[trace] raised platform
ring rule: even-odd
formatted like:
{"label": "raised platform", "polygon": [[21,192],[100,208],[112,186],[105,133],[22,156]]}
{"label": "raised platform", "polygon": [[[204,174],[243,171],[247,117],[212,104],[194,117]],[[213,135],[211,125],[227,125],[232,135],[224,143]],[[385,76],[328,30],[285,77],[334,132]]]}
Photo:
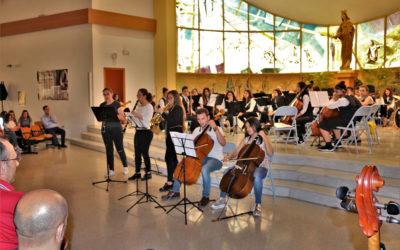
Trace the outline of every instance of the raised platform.
{"label": "raised platform", "polygon": [[[373,152],[369,152],[365,137],[360,148],[360,153],[356,155],[354,147],[340,149],[334,152],[323,153],[308,144],[300,146],[297,152],[295,145],[278,143],[278,147],[275,162],[272,166],[276,192],[276,196],[287,197],[332,207],[339,207],[339,202],[335,195],[336,187],[341,186],[347,186],[351,188],[356,188],[355,178],[365,165],[376,165],[381,175],[385,180],[386,184],[379,192],[378,198],[382,201],[395,200],[400,201],[400,156],[398,152],[398,141],[400,141],[400,130],[388,129],[378,129],[381,139],[379,144],[374,144]],[[105,152],[100,132],[100,126],[94,125],[89,125],[86,132],[81,133],[81,138],[70,138],[72,144],[98,151]],[[155,134],[150,149],[153,164],[158,163],[160,172],[166,175],[166,169],[164,161],[165,145],[165,137],[163,133]],[[125,148],[129,164],[133,166],[134,162],[134,149],[133,142],[134,130],[127,130],[124,141]],[[237,143],[242,139],[243,135],[226,135],[227,140]],[[263,194],[271,195],[270,185],[264,185]],[[219,183],[213,176],[212,186],[218,187]]]}

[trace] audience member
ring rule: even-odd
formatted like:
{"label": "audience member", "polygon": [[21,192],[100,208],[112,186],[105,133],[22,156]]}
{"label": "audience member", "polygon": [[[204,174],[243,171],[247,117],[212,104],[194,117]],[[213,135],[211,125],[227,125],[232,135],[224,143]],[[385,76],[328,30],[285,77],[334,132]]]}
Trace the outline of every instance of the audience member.
{"label": "audience member", "polygon": [[0,206],[0,249],[16,249],[18,246],[18,242],[14,224],[13,221],[14,210],[16,205],[18,201],[24,194],[20,192],[15,192],[13,186],[10,185],[14,180],[16,169],[19,164],[19,158],[12,145],[6,140],[0,138]]}
{"label": "audience member", "polygon": [[21,115],[18,121],[18,124],[16,124],[20,127],[31,127],[32,125],[32,120],[30,116],[28,111],[27,110],[23,110]]}
{"label": "audience member", "polygon": [[17,152],[18,153],[22,153],[22,149],[20,148],[18,144],[17,133],[20,133],[20,127],[16,125],[12,118],[12,114],[10,113],[9,113],[5,115],[4,122],[4,130],[5,136],[10,142],[14,147],[14,148]]}
{"label": "audience member", "polygon": [[67,224],[68,212],[68,208],[67,203],[63,196],[53,190],[43,189],[30,192],[23,196],[16,206],[14,217],[14,222],[18,238],[19,250],[59,250],[63,242],[65,232]]}
{"label": "audience member", "polygon": [[[52,141],[53,141],[52,145],[60,147],[67,147],[65,144],[65,130],[58,127],[56,116],[52,113],[50,113],[50,109],[46,104],[43,108],[44,114],[41,118],[42,123],[46,131],[46,133],[52,134],[53,136]],[[59,144],[56,133],[61,134],[61,145]]]}

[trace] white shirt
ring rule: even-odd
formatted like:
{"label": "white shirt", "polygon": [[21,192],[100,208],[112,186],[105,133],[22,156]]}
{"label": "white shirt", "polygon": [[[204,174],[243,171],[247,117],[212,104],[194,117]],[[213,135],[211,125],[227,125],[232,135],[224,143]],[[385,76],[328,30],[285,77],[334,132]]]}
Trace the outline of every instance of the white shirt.
{"label": "white shirt", "polygon": [[[209,106],[207,105],[208,104],[204,105],[203,98],[204,97],[200,97],[199,104],[204,106]],[[209,101],[209,98],[206,100]]]}
{"label": "white shirt", "polygon": [[309,95],[304,95],[303,98],[303,104],[301,112],[300,110],[301,115],[303,115],[307,111],[310,101]]}
{"label": "white shirt", "polygon": [[[207,134],[211,137],[214,142],[214,144],[212,149],[207,156],[221,161],[224,158],[223,153],[223,147],[219,142],[217,138],[217,136],[213,129],[208,129],[207,132]],[[201,127],[197,127],[192,133],[195,137],[202,133]],[[223,137],[224,135],[223,131],[221,127],[217,127],[217,128],[220,132]]]}
{"label": "white shirt", "polygon": [[332,98],[330,101],[327,107],[329,108],[327,109],[336,109],[340,107],[345,107],[349,105],[350,104],[349,100],[344,97],[341,98],[336,101],[335,102]]}
{"label": "white shirt", "polygon": [[364,98],[362,96],[360,101],[363,102],[367,99],[370,99],[370,103],[367,105],[373,105],[374,103],[374,99],[370,96],[368,96]]}
{"label": "white shirt", "polygon": [[165,102],[164,97],[160,99],[159,103],[159,107],[162,108],[166,106],[166,100]]}
{"label": "white shirt", "polygon": [[138,105],[137,109],[136,107],[136,112],[140,114],[140,116],[141,114],[143,119],[140,119],[136,117],[135,121],[139,127],[143,127],[147,129],[150,129],[150,122],[152,118],[153,114],[153,108],[152,104],[149,103],[144,106]]}
{"label": "white shirt", "polygon": [[254,98],[251,98],[249,102],[249,104],[248,102],[245,106],[246,108],[250,105],[249,109],[246,110],[246,112],[254,112],[254,109],[256,105],[256,102]]}
{"label": "white shirt", "polygon": [[[391,103],[392,104],[387,105],[387,108],[391,108],[394,109],[395,107],[395,100],[394,97]],[[384,100],[383,96],[381,99],[383,104],[385,103]],[[390,101],[389,97],[386,97],[386,100],[389,101]]]}
{"label": "white shirt", "polygon": [[11,120],[11,121],[8,122],[4,124],[5,128],[11,131],[11,129],[15,128],[16,126],[15,122]]}

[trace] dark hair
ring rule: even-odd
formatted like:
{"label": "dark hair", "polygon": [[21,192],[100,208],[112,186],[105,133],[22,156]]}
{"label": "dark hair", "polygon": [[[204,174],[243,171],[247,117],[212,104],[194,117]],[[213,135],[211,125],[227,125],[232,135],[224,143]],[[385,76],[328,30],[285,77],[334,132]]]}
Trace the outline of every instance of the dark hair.
{"label": "dark hair", "polygon": [[336,83],[335,89],[342,90],[346,91],[347,89],[347,88],[344,81],[339,82],[337,85]]}
{"label": "dark hair", "polygon": [[225,96],[225,100],[228,100],[228,94],[231,93],[233,97],[233,101],[237,101],[237,100],[233,91],[230,90],[226,92]]}
{"label": "dark hair", "polygon": [[3,122],[8,123],[11,116],[10,112],[9,114],[8,112],[5,116],[5,121]]}
{"label": "dark hair", "polygon": [[354,88],[352,87],[347,87],[347,90],[349,90],[353,92],[354,92]]}
{"label": "dark hair", "polygon": [[22,121],[23,119],[23,115],[26,111],[28,115],[27,118],[27,119],[31,121],[31,118],[28,111],[26,109],[24,110],[23,110],[19,119],[20,120]]}
{"label": "dark hair", "polygon": [[[388,98],[393,99],[393,92],[391,88],[386,88],[383,94],[383,98],[390,97]],[[389,90],[390,92],[389,96],[386,95],[386,90]]]}
{"label": "dark hair", "polygon": [[189,89],[188,88],[187,86],[183,86],[182,89],[182,93],[185,89]]}
{"label": "dark hair", "polygon": [[205,116],[209,116],[209,112],[208,109],[204,108],[200,108],[196,110],[196,115],[205,114],[207,115]]}
{"label": "dark hair", "polygon": [[49,105],[45,105],[45,107],[44,105],[42,109],[45,110],[48,106]]}
{"label": "dark hair", "polygon": [[182,103],[182,100],[178,92],[179,91],[173,90],[172,90],[168,92],[168,96],[169,95],[173,96],[174,100],[174,106],[178,106],[181,107],[181,108],[183,112],[183,122],[182,126],[184,127],[185,126],[186,114],[185,109]]}
{"label": "dark hair", "polygon": [[[262,129],[260,121],[255,117],[254,116],[252,117],[248,117],[250,118],[246,119],[245,124],[248,123],[251,127],[255,128],[256,132],[258,133]],[[245,136],[251,136],[247,133],[247,129],[245,129]]]}
{"label": "dark hair", "polygon": [[12,110],[11,110],[7,113],[16,113]]}
{"label": "dark hair", "polygon": [[358,88],[364,88],[367,92],[367,93],[371,92],[369,90],[369,87],[365,85],[362,85]]}
{"label": "dark hair", "polygon": [[320,91],[320,87],[316,86],[317,87],[313,87],[313,91]]}
{"label": "dark hair", "polygon": [[146,97],[146,100],[151,103],[152,99],[152,95],[151,93],[146,90],[148,89],[142,88],[137,91],[139,92]]}
{"label": "dark hair", "polygon": [[5,115],[8,113],[6,111],[2,111],[0,114],[0,118],[1,117],[5,118]]}
{"label": "dark hair", "polygon": [[207,86],[206,88],[204,88],[202,93],[203,105],[206,105],[207,104],[207,100],[205,94],[206,90],[211,94],[210,90]]}
{"label": "dark hair", "polygon": [[119,95],[116,93],[113,94],[113,98],[116,102],[117,101],[115,97],[118,96],[118,102],[119,100]]}
{"label": "dark hair", "polygon": [[307,94],[308,94],[308,87],[306,90],[305,87],[307,86],[305,82],[301,81],[296,84],[300,87],[300,91],[303,90],[301,97],[302,96],[303,96]]}
{"label": "dark hair", "polygon": [[248,103],[253,96],[250,90],[248,89],[244,90],[245,93],[246,91],[249,95],[249,96],[246,100],[244,97],[243,95],[243,101],[244,99],[245,103]]}
{"label": "dark hair", "polygon": [[281,90],[278,88],[277,88],[272,91],[276,91],[278,94],[278,96],[281,96],[282,94]]}
{"label": "dark hair", "polygon": [[165,94],[165,92],[168,92],[168,88],[163,87],[162,89],[162,93]]}
{"label": "dark hair", "polygon": [[104,93],[106,91],[110,91],[108,92],[113,93],[112,89],[107,87],[108,88],[104,88],[102,92]]}

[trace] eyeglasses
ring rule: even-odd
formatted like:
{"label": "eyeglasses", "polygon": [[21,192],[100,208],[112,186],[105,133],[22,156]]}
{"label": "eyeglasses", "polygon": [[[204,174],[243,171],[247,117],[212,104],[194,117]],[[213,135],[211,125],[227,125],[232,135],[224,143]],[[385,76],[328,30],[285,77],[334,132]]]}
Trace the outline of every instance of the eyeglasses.
{"label": "eyeglasses", "polygon": [[10,161],[15,160],[19,162],[21,161],[21,157],[19,156],[15,157],[17,158],[10,159],[0,160],[1,161]]}

